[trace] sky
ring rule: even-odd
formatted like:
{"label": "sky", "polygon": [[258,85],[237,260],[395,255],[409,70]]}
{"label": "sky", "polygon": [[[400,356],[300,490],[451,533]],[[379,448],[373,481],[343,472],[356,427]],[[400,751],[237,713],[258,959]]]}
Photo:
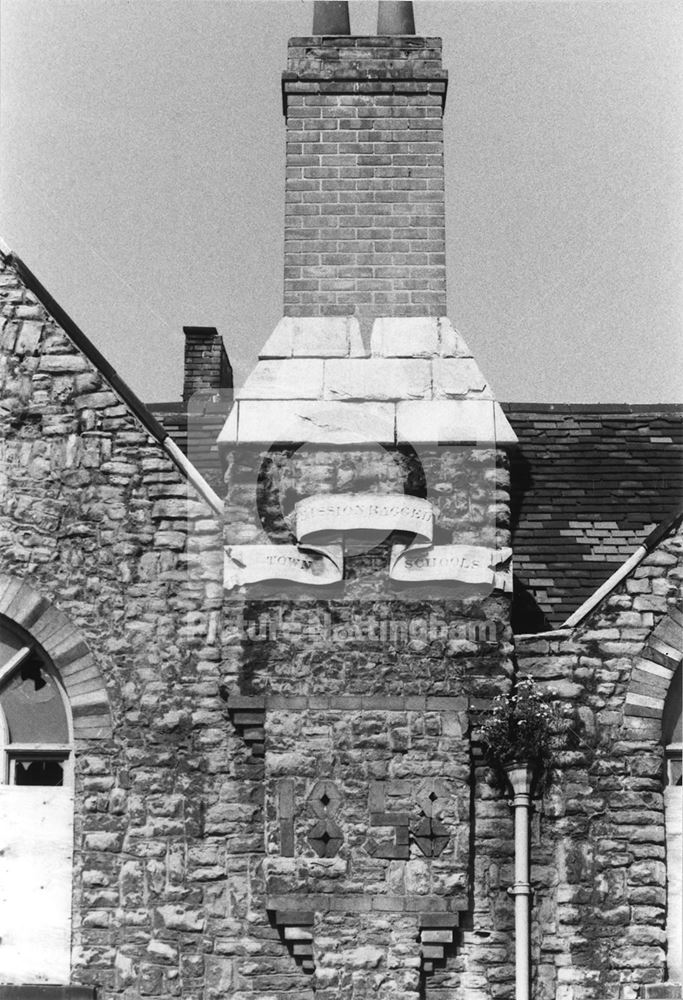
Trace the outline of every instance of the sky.
{"label": "sky", "polygon": [[[240,382],[282,314],[285,131],[279,90],[288,37],[312,32],[312,2],[298,0],[0,0],[0,234],[145,401],[179,399],[182,385],[183,324],[218,327]],[[667,0],[434,1],[416,0],[416,33],[441,36],[450,79],[445,119],[448,315],[465,338],[501,402],[680,402],[683,366],[681,331],[683,256],[683,5]],[[374,34],[377,4],[364,0],[350,3],[353,34]]]}

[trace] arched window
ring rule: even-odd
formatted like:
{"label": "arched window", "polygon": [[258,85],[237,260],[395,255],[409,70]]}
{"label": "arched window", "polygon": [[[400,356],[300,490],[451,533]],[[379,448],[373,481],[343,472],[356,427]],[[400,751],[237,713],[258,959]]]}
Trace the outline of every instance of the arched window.
{"label": "arched window", "polygon": [[27,635],[21,635],[17,627],[0,618],[0,738],[2,749],[2,765],[0,771],[0,784],[62,786],[72,784],[73,765],[72,740],[66,703],[62,688],[47,658]]}
{"label": "arched window", "polygon": [[683,745],[681,696],[681,666],[679,665],[670,685],[664,707],[662,722],[662,736],[665,750],[666,764],[664,797],[666,833],[667,871],[667,930],[668,950],[667,955],[668,977],[670,981],[680,982],[683,975],[682,941],[683,937],[683,842],[682,819],[683,799],[682,776],[682,751]]}
{"label": "arched window", "polygon": [[70,971],[72,858],[73,854],[73,754],[71,718],[68,701],[54,667],[41,647],[19,626],[0,615],[0,985],[68,984]]}

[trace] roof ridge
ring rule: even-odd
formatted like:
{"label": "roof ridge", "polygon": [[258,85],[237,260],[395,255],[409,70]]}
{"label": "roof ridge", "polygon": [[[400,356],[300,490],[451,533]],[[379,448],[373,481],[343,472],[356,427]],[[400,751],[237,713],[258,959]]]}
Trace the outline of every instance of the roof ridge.
{"label": "roof ridge", "polygon": [[683,402],[677,403],[551,403],[529,402],[504,402],[500,403],[504,410],[521,411],[552,412],[603,412],[607,413],[674,412],[683,412]]}

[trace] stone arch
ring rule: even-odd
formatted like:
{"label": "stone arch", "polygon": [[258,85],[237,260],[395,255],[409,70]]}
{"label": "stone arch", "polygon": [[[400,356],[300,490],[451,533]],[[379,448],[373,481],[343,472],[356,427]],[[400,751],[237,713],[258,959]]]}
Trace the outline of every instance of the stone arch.
{"label": "stone arch", "polygon": [[661,725],[666,697],[676,670],[683,660],[683,612],[678,608],[672,608],[668,615],[654,628],[635,663],[625,701],[624,712],[624,723],[627,728],[639,729],[644,719]]}
{"label": "stone arch", "polygon": [[0,614],[19,625],[41,646],[58,671],[69,701],[73,720],[73,739],[106,739],[112,735],[112,721],[109,700],[101,673],[84,638],[63,612],[58,609],[45,597],[24,581],[6,574],[0,574]]}
{"label": "stone arch", "polygon": [[[674,607],[653,630],[634,665],[624,707],[624,726],[634,741],[643,736],[665,745],[670,720],[664,712],[671,707],[669,694],[674,695],[680,679],[680,666],[683,659],[683,611]],[[666,771],[663,777],[663,820],[666,848],[667,875],[666,880],[667,899],[666,922],[667,950],[667,975],[670,982],[679,981],[682,974],[683,960],[681,953],[681,929],[683,925],[680,872],[682,835],[681,826],[681,786],[675,787],[668,781]]]}

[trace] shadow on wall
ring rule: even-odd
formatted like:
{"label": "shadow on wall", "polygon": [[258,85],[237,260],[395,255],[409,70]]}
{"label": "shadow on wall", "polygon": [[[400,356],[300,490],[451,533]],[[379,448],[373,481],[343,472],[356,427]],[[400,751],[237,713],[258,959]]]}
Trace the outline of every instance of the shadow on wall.
{"label": "shadow on wall", "polygon": [[532,593],[518,577],[513,576],[513,592],[511,614],[511,623],[512,631],[516,635],[548,631],[551,626]]}
{"label": "shadow on wall", "polygon": [[[514,634],[521,634],[548,631],[551,626],[532,593],[519,577],[515,575],[513,583],[513,593],[511,613],[511,625]],[[510,494],[510,522],[512,545],[514,554],[515,536],[519,523],[525,495],[534,486],[530,463],[519,446],[509,450],[511,487]]]}

